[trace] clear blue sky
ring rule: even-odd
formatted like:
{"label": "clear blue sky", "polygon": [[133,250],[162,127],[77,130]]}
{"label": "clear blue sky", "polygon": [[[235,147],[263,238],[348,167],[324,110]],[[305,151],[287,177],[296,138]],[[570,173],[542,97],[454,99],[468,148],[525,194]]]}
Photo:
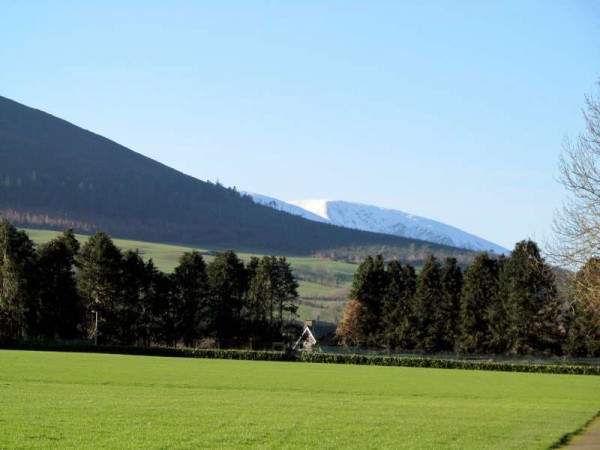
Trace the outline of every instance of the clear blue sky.
{"label": "clear blue sky", "polygon": [[600,75],[600,1],[526,1],[330,1],[34,1],[0,0],[0,95],[54,114],[193,176],[283,199],[325,198],[355,201],[393,208],[440,220],[511,248],[516,241],[529,237],[541,240],[549,231],[553,212],[565,194],[555,180],[562,137],[582,131],[584,95],[593,91]]}

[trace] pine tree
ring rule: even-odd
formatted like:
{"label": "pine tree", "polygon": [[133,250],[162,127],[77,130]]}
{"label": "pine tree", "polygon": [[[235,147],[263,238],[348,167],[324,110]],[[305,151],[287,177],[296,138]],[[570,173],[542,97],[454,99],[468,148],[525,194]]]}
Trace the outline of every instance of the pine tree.
{"label": "pine tree", "polygon": [[179,260],[179,264],[173,273],[175,310],[176,318],[175,331],[177,338],[183,339],[184,345],[191,347],[200,336],[208,334],[209,328],[215,320],[210,307],[208,293],[207,268],[202,256],[198,251],[185,252]]}
{"label": "pine tree", "polygon": [[217,255],[207,268],[207,274],[209,290],[211,301],[210,305],[212,321],[212,329],[220,347],[229,347],[237,340],[244,339],[243,314],[248,283],[246,270],[243,263],[232,249]]}
{"label": "pine tree", "polygon": [[173,277],[165,274],[156,269],[151,259],[146,265],[147,289],[149,295],[147,309],[145,309],[144,316],[149,318],[142,323],[147,325],[147,329],[142,332],[141,337],[149,344],[150,342],[161,343],[168,346],[174,346],[177,340],[176,331],[177,308],[178,304],[175,298],[175,293],[176,289],[173,281]]}
{"label": "pine tree", "polygon": [[375,258],[368,256],[359,266],[354,276],[353,282],[350,294],[350,298],[358,301],[362,306],[361,311],[362,315],[359,320],[363,338],[360,345],[377,346],[381,344],[381,324],[383,305],[387,290],[387,277],[382,256],[378,254]]}
{"label": "pine tree", "polygon": [[388,284],[384,304],[382,323],[384,330],[384,340],[388,348],[396,348],[407,349],[412,347],[413,343],[411,334],[412,334],[410,321],[412,310],[411,310],[416,287],[416,274],[414,268],[408,264],[404,266],[398,261],[393,261],[388,264],[387,271],[387,276]]}
{"label": "pine tree", "polygon": [[460,309],[460,297],[462,292],[463,282],[463,276],[461,268],[458,266],[456,258],[446,258],[444,265],[441,272],[441,283],[443,294],[438,311],[438,319],[441,331],[440,337],[441,341],[441,348],[445,350],[452,350],[455,348],[459,334],[458,328]]}
{"label": "pine tree", "polygon": [[497,298],[498,282],[498,263],[489,257],[487,253],[482,253],[477,256],[465,272],[464,281],[460,302],[459,323],[459,348],[463,351],[469,353],[480,353],[489,350],[488,344],[491,338],[490,333],[489,311],[492,304]]}
{"label": "pine tree", "polygon": [[[77,286],[79,294],[83,300],[87,322],[87,336],[92,337],[97,331],[99,342],[116,343],[120,338],[120,321],[118,314],[122,300],[122,285],[121,280],[122,256],[121,252],[114,244],[111,238],[103,232],[98,232],[89,238],[82,248],[76,259],[79,269],[76,276]],[[98,328],[96,331],[93,316],[98,313]]]}
{"label": "pine tree", "polygon": [[273,256],[264,256],[258,263],[249,284],[248,299],[248,307],[252,341],[262,340],[267,341],[280,340],[283,335],[284,326],[290,323],[296,314],[297,307],[295,303],[297,296],[298,284],[294,278],[289,264],[285,258],[277,258]]}
{"label": "pine tree", "polygon": [[38,251],[38,260],[40,275],[40,287],[39,298],[40,302],[39,323],[39,329],[40,335],[46,338],[54,338],[73,339],[80,335],[84,319],[83,304],[76,287],[75,270],[75,260],[80,246],[72,230],[66,230],[62,235],[41,246]]}
{"label": "pine tree", "polygon": [[441,318],[441,313],[440,305],[442,300],[443,294],[441,282],[441,273],[439,264],[434,256],[429,256],[426,260],[422,270],[417,279],[417,285],[414,300],[414,305],[413,314],[416,327],[416,346],[419,350],[427,352],[442,350],[444,345],[443,336],[443,325],[446,318]]}
{"label": "pine tree", "polygon": [[137,251],[127,250],[123,255],[120,283],[122,287],[122,291],[120,297],[123,299],[117,307],[116,314],[118,318],[119,328],[119,342],[125,345],[131,345],[137,342],[140,338],[140,329],[144,327],[143,320],[145,320],[143,313],[146,307],[147,296],[146,275],[147,266]]}
{"label": "pine tree", "polygon": [[37,265],[34,245],[25,232],[19,231],[7,221],[1,221],[0,226],[0,336],[11,340],[18,339],[25,334],[34,336],[38,334],[38,326]]}
{"label": "pine tree", "polygon": [[503,302],[509,325],[506,330],[507,344],[507,351],[511,353],[531,353],[537,351],[556,351],[558,342],[560,309],[554,275],[551,268],[545,263],[535,242],[528,240],[519,242],[504,265],[500,278],[500,295]]}
{"label": "pine tree", "polygon": [[489,295],[487,307],[487,320],[488,330],[486,334],[485,351],[497,354],[505,353],[509,346],[509,338],[508,329],[511,327],[510,318],[507,311],[507,303],[502,290],[502,285],[504,277],[503,273],[506,269],[507,258],[502,254],[498,259],[494,260],[495,268],[496,283]]}

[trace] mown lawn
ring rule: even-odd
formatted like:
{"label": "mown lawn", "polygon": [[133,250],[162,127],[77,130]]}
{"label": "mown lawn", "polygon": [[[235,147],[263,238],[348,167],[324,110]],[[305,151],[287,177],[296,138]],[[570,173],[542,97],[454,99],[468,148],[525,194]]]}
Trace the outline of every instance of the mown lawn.
{"label": "mown lawn", "polygon": [[600,377],[383,367],[165,358],[115,355],[9,351],[0,351],[0,448],[122,448],[173,449],[258,447],[263,448],[371,448],[543,449],[588,420],[600,409]]}

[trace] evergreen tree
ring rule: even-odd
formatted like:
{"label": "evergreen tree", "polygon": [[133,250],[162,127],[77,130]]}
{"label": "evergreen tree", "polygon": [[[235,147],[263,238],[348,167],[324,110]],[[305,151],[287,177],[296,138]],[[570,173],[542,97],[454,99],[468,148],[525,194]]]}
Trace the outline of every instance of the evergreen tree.
{"label": "evergreen tree", "polygon": [[38,261],[40,273],[39,312],[39,334],[46,338],[60,338],[73,339],[80,335],[84,317],[83,304],[76,287],[75,270],[75,260],[80,246],[72,230],[68,229],[60,236],[41,246],[38,251]]}
{"label": "evergreen tree", "polygon": [[441,282],[441,272],[439,264],[434,256],[430,255],[426,260],[422,270],[417,279],[417,285],[414,300],[414,307],[413,311],[416,328],[416,347],[420,350],[427,352],[436,351],[444,349],[444,342],[443,338],[444,322],[447,318],[441,318],[441,305],[443,294]]}
{"label": "evergreen tree", "polygon": [[[97,331],[99,342],[118,343],[121,336],[120,329],[120,319],[118,315],[122,300],[122,285],[121,281],[122,269],[122,253],[114,244],[111,238],[103,232],[98,232],[89,238],[82,247],[77,259],[79,270],[76,277],[78,291],[83,300],[87,322],[87,336],[92,337]],[[94,316],[98,313],[98,330],[95,329]]]}
{"label": "evergreen tree", "polygon": [[500,275],[500,295],[504,305],[508,323],[506,331],[507,346],[506,350],[511,353],[530,353],[536,351],[557,351],[559,327],[560,309],[554,275],[551,268],[544,261],[535,242],[528,240],[517,243],[511,255],[507,260]]}
{"label": "evergreen tree", "polygon": [[485,351],[493,353],[505,353],[509,345],[509,336],[508,329],[511,327],[510,318],[507,311],[507,303],[502,290],[502,285],[504,277],[503,274],[506,268],[507,259],[504,255],[500,255],[498,259],[494,260],[497,281],[494,289],[490,292],[487,307],[487,320],[488,330],[486,336]]}
{"label": "evergreen tree", "polygon": [[18,230],[7,221],[1,221],[0,226],[0,338],[19,339],[23,334],[38,335],[38,329],[37,276],[37,267],[36,256],[33,243],[25,232]]}
{"label": "evergreen tree", "polygon": [[298,296],[297,292],[298,284],[294,278],[289,264],[285,258],[279,258],[272,256],[265,256],[259,260],[249,285],[248,298],[249,321],[252,334],[251,337],[253,341],[257,339],[267,341],[280,340],[283,335],[284,325],[289,324],[296,315],[297,308],[295,301]]}
{"label": "evergreen tree", "polygon": [[144,312],[150,319],[144,322],[148,327],[142,336],[148,343],[152,342],[159,343],[169,346],[175,346],[177,339],[176,328],[178,303],[175,297],[176,288],[174,287],[173,277],[165,274],[156,269],[151,259],[146,265],[147,287],[149,295],[148,302],[148,308]]}
{"label": "evergreen tree", "polygon": [[244,265],[233,250],[228,250],[217,255],[207,268],[208,283],[211,300],[211,316],[213,320],[213,326],[214,334],[220,347],[229,347],[242,337],[243,331],[243,313],[248,282],[247,275]]}
{"label": "evergreen tree", "polygon": [[362,306],[361,310],[362,315],[359,319],[360,326],[363,338],[359,345],[376,346],[381,344],[381,322],[383,309],[383,305],[387,290],[387,277],[382,256],[378,255],[374,257],[368,256],[359,266],[354,276],[353,282],[350,294],[350,298],[358,301]]}
{"label": "evergreen tree", "polygon": [[441,329],[441,347],[446,350],[454,350],[459,334],[460,299],[463,285],[463,276],[461,268],[458,266],[456,258],[446,258],[444,265],[441,272],[441,282],[443,294],[438,311],[439,320]]}
{"label": "evergreen tree", "polygon": [[248,283],[255,277],[258,266],[260,262],[260,258],[256,257],[257,256],[252,256],[249,261],[246,265],[246,268]]}
{"label": "evergreen tree", "polygon": [[160,343],[158,336],[161,333],[156,333],[158,327],[162,326],[163,323],[162,318],[156,315],[156,307],[160,302],[167,301],[166,296],[170,291],[161,289],[161,281],[169,278],[156,268],[152,259],[147,262],[143,263],[143,269],[141,272],[141,280],[139,283],[137,310],[138,314],[135,324],[135,339],[138,345],[150,346],[152,342]]}
{"label": "evergreen tree", "polygon": [[297,316],[298,307],[296,303],[298,296],[298,283],[294,276],[290,265],[287,261],[285,257],[279,257],[276,261],[276,284],[277,288],[275,292],[276,319],[275,323],[279,330],[283,330],[285,324],[291,323]]}
{"label": "evergreen tree", "polygon": [[131,345],[137,342],[141,336],[141,330],[145,325],[143,321],[148,319],[144,315],[147,305],[148,298],[147,273],[147,266],[137,251],[127,250],[123,255],[120,283],[122,287],[122,291],[120,297],[123,300],[117,305],[116,314],[119,325],[119,342],[125,345]]}
{"label": "evergreen tree", "polygon": [[173,275],[173,279],[175,287],[174,296],[176,315],[175,331],[177,338],[182,338],[185,346],[192,346],[197,338],[207,334],[212,321],[211,313],[208,301],[208,294],[207,269],[201,254],[196,251],[183,253]]}
{"label": "evergreen tree", "polygon": [[490,316],[489,312],[493,302],[497,300],[498,280],[498,263],[489,257],[487,253],[480,253],[465,272],[464,281],[460,302],[459,323],[459,346],[462,351],[469,353],[479,353],[488,351],[490,339]]}
{"label": "evergreen tree", "polygon": [[384,340],[388,348],[399,348],[406,349],[410,348],[414,345],[410,321],[412,313],[412,305],[416,287],[416,274],[414,268],[408,264],[404,266],[398,261],[393,261],[388,264],[387,271],[387,278],[388,284],[384,304],[383,316]]}

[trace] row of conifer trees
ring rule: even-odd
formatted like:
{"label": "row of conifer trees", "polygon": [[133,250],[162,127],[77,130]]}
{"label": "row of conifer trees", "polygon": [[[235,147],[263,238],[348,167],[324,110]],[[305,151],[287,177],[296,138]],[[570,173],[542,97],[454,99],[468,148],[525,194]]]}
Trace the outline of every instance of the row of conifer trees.
{"label": "row of conifer trees", "polygon": [[98,343],[132,345],[197,345],[202,339],[222,347],[249,346],[259,347],[281,340],[296,313],[297,283],[285,258],[268,257],[253,258],[245,265],[233,251],[220,252],[207,264],[199,251],[183,253],[173,274],[168,275],[158,270],[152,260],[145,261],[137,251],[121,251],[105,233],[96,233],[81,246],[72,231],[68,230],[52,241],[36,247],[26,233],[3,221],[0,225],[0,340],[40,339],[90,339],[97,335]]}
{"label": "row of conifer trees", "polygon": [[600,356],[600,329],[592,311],[581,307],[581,303],[557,288],[555,273],[541,256],[538,246],[531,239],[517,243],[510,257],[491,258],[487,253],[479,254],[464,272],[454,258],[447,258],[442,266],[432,255],[428,258],[418,275],[411,265],[392,261],[386,266],[381,255],[366,258],[356,272],[349,300],[336,333],[338,339],[346,345],[426,352],[447,352],[513,354],[565,354],[587,356]]}

